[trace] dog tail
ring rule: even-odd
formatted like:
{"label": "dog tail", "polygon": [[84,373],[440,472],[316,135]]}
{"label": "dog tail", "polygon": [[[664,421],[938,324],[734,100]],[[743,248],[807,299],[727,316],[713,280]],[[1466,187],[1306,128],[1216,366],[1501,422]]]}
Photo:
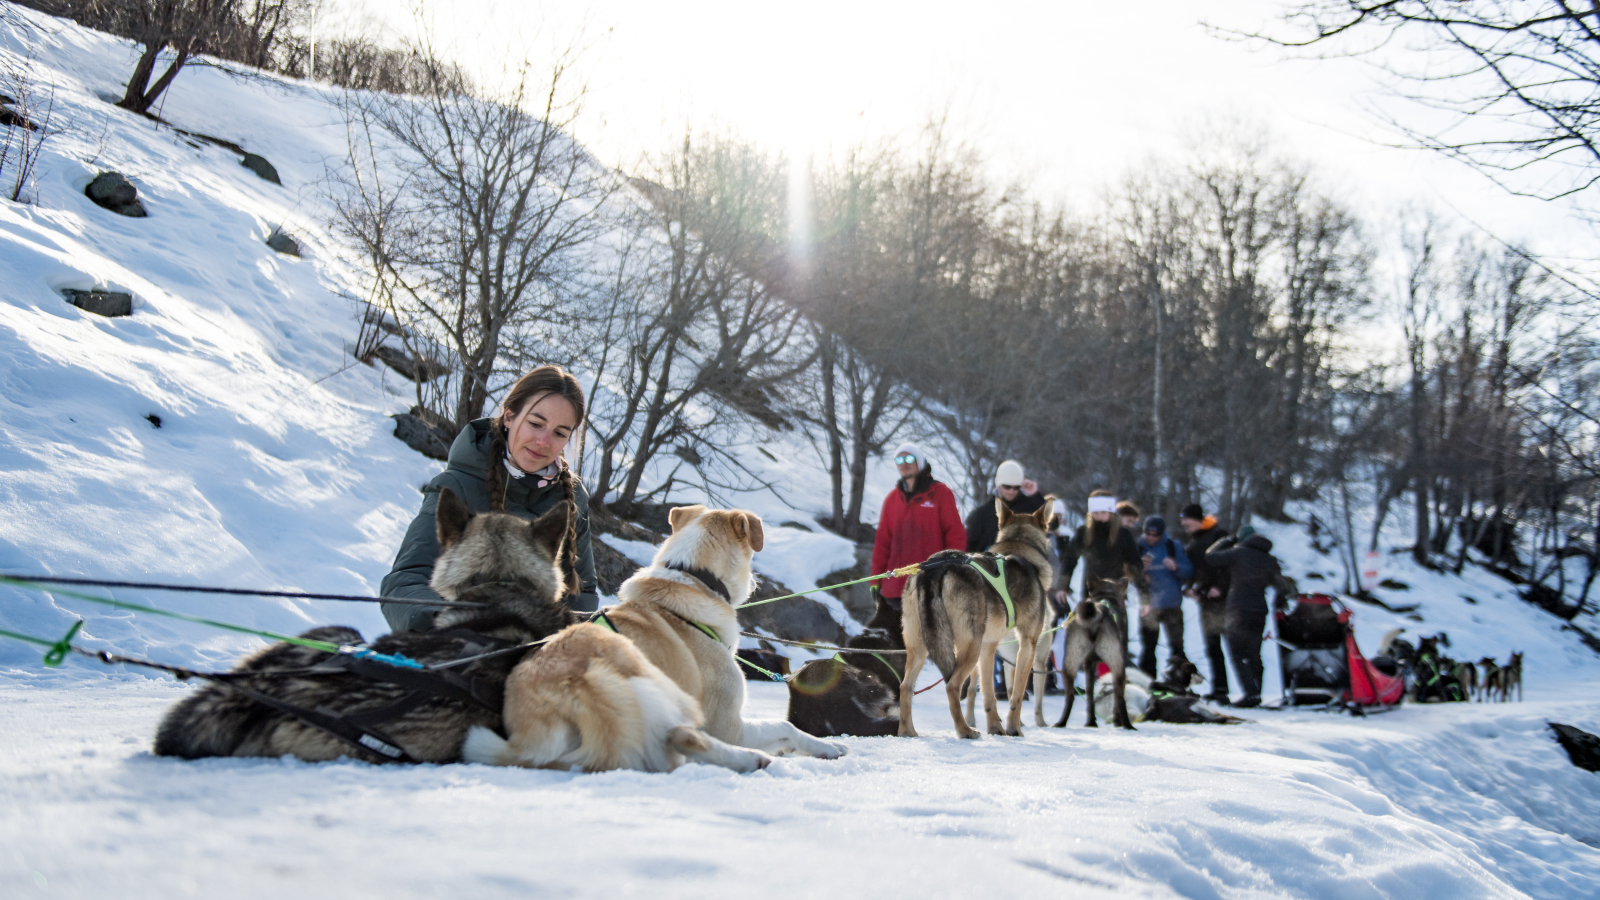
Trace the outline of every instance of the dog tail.
{"label": "dog tail", "polygon": [[510,765],[513,761],[508,755],[509,745],[507,741],[490,729],[482,726],[473,726],[468,732],[462,746],[461,754],[464,761],[484,765]]}
{"label": "dog tail", "polygon": [[944,678],[949,680],[955,671],[954,634],[942,593],[946,572],[941,569],[917,575],[917,594],[916,601],[919,605],[923,642],[928,654]]}

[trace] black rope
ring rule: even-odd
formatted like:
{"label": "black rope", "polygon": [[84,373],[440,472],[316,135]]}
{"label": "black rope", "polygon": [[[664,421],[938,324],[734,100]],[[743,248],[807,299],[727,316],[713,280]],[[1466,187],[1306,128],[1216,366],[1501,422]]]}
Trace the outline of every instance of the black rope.
{"label": "black rope", "polygon": [[326,600],[453,608],[485,608],[491,605],[484,603],[369,596],[256,590],[237,588],[227,588],[45,576],[10,574],[2,574],[7,579],[44,584],[159,590],[163,591]]}

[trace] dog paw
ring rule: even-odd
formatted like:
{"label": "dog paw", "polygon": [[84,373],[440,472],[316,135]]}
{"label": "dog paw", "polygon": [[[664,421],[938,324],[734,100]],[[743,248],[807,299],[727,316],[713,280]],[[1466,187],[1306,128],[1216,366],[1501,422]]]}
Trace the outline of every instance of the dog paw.
{"label": "dog paw", "polygon": [[847,755],[849,751],[847,746],[836,742],[821,742],[822,746],[819,751],[813,755],[823,759],[838,759]]}
{"label": "dog paw", "polygon": [[912,737],[914,738],[919,736],[914,727],[902,722],[898,732],[898,736],[903,737]]}
{"label": "dog paw", "polygon": [[964,730],[958,731],[958,736],[963,739],[977,740],[982,738],[982,734],[974,729],[969,728]]}
{"label": "dog paw", "polygon": [[774,762],[774,758],[764,753],[755,753],[756,758],[754,768],[750,771],[764,770]]}

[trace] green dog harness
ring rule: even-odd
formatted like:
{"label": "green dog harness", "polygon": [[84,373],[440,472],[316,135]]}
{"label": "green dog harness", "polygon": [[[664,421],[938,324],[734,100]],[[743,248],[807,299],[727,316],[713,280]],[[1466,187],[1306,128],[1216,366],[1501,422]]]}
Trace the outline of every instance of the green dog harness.
{"label": "green dog harness", "polygon": [[994,559],[996,563],[998,574],[993,576],[980,564],[976,558],[969,558],[969,563],[998,593],[1006,609],[1007,618],[1006,629],[1014,629],[1016,622],[1016,615],[1015,604],[1011,597],[1006,583],[1005,570],[1005,557],[997,555]]}

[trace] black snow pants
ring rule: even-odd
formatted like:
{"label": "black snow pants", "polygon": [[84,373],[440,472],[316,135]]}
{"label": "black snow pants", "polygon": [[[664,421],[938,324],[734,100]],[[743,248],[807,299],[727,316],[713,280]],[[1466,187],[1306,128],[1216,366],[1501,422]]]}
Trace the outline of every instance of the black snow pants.
{"label": "black snow pants", "polygon": [[1200,617],[1205,648],[1210,670],[1210,692],[1226,698],[1229,693],[1228,664],[1223,645],[1226,617],[1226,601],[1224,597],[1200,599]]}
{"label": "black snow pants", "polygon": [[1231,609],[1227,611],[1225,632],[1228,651],[1245,698],[1260,699],[1264,667],[1260,656],[1267,613],[1262,612]]}
{"label": "black snow pants", "polygon": [[1140,617],[1141,653],[1138,666],[1146,675],[1156,679],[1156,654],[1161,628],[1165,628],[1169,647],[1168,662],[1169,668],[1174,661],[1187,659],[1184,647],[1184,624],[1182,607],[1180,606],[1167,609],[1152,609],[1149,615]]}

